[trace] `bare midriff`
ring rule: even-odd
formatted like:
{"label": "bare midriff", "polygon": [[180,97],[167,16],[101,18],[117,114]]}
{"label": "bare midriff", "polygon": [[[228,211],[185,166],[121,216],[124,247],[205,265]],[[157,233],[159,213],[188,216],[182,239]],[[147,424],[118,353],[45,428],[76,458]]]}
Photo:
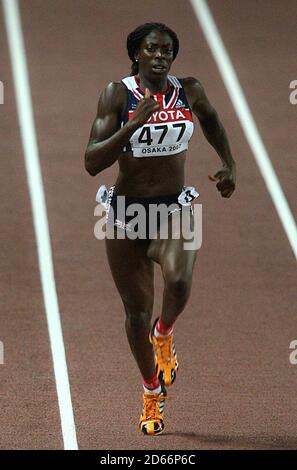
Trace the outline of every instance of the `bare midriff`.
{"label": "bare midriff", "polygon": [[168,156],[154,157],[147,157],[139,158],[133,157],[132,152],[123,153],[118,159],[119,167],[119,174],[116,181],[115,188],[115,192],[119,195],[123,195],[131,197],[154,197],[164,195],[176,194],[180,192],[184,184],[184,170],[186,151],[177,154]]}

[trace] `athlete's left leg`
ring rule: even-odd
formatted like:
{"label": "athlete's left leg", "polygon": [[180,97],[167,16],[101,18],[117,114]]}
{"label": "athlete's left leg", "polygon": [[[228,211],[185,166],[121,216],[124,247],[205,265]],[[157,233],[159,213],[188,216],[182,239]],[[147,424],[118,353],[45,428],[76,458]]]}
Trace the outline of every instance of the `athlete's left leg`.
{"label": "athlete's left leg", "polygon": [[[191,213],[191,225],[185,225],[183,231],[180,225],[176,221],[181,221],[181,213],[178,212],[169,217],[168,238],[164,239],[159,238],[151,241],[148,250],[148,256],[156,262],[160,264],[164,280],[164,287],[162,311],[162,321],[167,327],[172,326],[179,314],[183,311],[189,297],[191,289],[193,271],[197,255],[197,249],[186,249],[189,245],[189,232],[193,233],[194,227],[194,218]],[[179,235],[179,238],[174,237]]]}
{"label": "athlete's left leg", "polygon": [[[157,319],[151,331],[150,340],[154,348],[155,358],[155,362],[159,379],[167,386],[171,385],[175,380],[178,367],[178,362],[173,339],[173,325],[179,314],[183,311],[189,297],[191,289],[193,270],[197,255],[197,250],[193,249],[186,249],[189,245],[187,236],[178,224],[174,224],[175,219],[180,217],[180,212],[172,215],[169,220],[169,235],[167,239],[159,238],[150,242],[148,252],[148,256],[156,262],[160,264],[164,280],[164,287],[162,311],[159,319]],[[191,215],[191,227],[188,228],[193,232],[194,224],[193,215]],[[175,232],[179,229],[179,233]]]}

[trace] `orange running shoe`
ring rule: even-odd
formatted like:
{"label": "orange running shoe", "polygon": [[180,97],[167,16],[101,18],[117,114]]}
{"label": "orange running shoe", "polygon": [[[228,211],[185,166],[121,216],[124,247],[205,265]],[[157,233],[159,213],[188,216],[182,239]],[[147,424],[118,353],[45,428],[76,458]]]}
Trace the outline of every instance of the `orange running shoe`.
{"label": "orange running shoe", "polygon": [[154,335],[155,327],[159,319],[158,317],[154,323],[149,336],[149,339],[154,349],[156,369],[156,372],[159,379],[165,386],[169,386],[173,384],[176,378],[176,374],[178,369],[178,364],[177,357],[173,340],[173,334],[166,336],[160,336],[158,337]]}
{"label": "orange running shoe", "polygon": [[146,393],[143,394],[143,410],[140,419],[139,426],[143,433],[147,435],[156,435],[162,433],[164,429],[163,417],[164,411],[164,404],[166,396],[166,392],[164,389],[160,394]]}

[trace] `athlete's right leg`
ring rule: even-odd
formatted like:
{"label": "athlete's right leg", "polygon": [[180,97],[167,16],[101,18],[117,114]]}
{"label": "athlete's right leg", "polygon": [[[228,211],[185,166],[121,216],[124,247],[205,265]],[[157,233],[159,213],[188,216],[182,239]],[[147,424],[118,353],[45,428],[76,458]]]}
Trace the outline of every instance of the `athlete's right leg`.
{"label": "athlete's right leg", "polygon": [[124,305],[126,316],[126,331],[131,350],[138,365],[144,381],[143,406],[139,426],[144,434],[153,435],[160,434],[164,428],[163,418],[165,391],[161,385],[157,376],[154,359],[153,347],[149,340],[149,334],[153,307],[154,291],[153,279],[154,281],[153,261],[146,256],[147,240],[113,239],[106,238],[106,246],[109,263],[114,280]]}
{"label": "athlete's right leg", "polygon": [[147,240],[132,240],[128,238],[122,239],[110,239],[106,238],[106,247],[109,265],[117,288],[123,302],[126,314],[126,331],[130,347],[142,375],[143,379],[149,379],[153,377],[155,373],[155,368],[153,348],[149,341],[149,334],[153,309],[154,291],[154,264],[152,260],[148,258],[146,254],[147,248]]}

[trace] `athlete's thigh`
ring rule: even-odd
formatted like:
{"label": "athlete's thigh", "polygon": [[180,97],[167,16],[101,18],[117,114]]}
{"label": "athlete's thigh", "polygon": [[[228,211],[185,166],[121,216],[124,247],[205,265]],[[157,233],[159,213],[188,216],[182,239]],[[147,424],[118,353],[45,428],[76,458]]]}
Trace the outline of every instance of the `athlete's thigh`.
{"label": "athlete's thigh", "polygon": [[186,250],[185,245],[183,240],[179,240],[169,239],[170,240],[165,240],[159,258],[159,263],[164,277],[166,278],[190,280],[192,274],[196,259],[197,255],[197,250]]}
{"label": "athlete's thigh", "polygon": [[136,309],[152,309],[154,292],[154,263],[147,255],[147,240],[132,240],[128,238],[122,239],[110,239],[106,238],[106,248],[109,265],[117,288],[124,303]]}
{"label": "athlete's thigh", "polygon": [[168,269],[173,270],[177,270],[182,273],[187,272],[192,272],[197,256],[197,251],[194,247],[194,243],[190,240],[194,232],[194,218],[192,213],[189,219],[183,219],[187,222],[182,225],[181,212],[176,212],[169,217],[168,224],[168,237],[162,238],[160,230],[157,239],[151,241],[148,248],[148,256],[156,262],[160,264],[163,272]]}

